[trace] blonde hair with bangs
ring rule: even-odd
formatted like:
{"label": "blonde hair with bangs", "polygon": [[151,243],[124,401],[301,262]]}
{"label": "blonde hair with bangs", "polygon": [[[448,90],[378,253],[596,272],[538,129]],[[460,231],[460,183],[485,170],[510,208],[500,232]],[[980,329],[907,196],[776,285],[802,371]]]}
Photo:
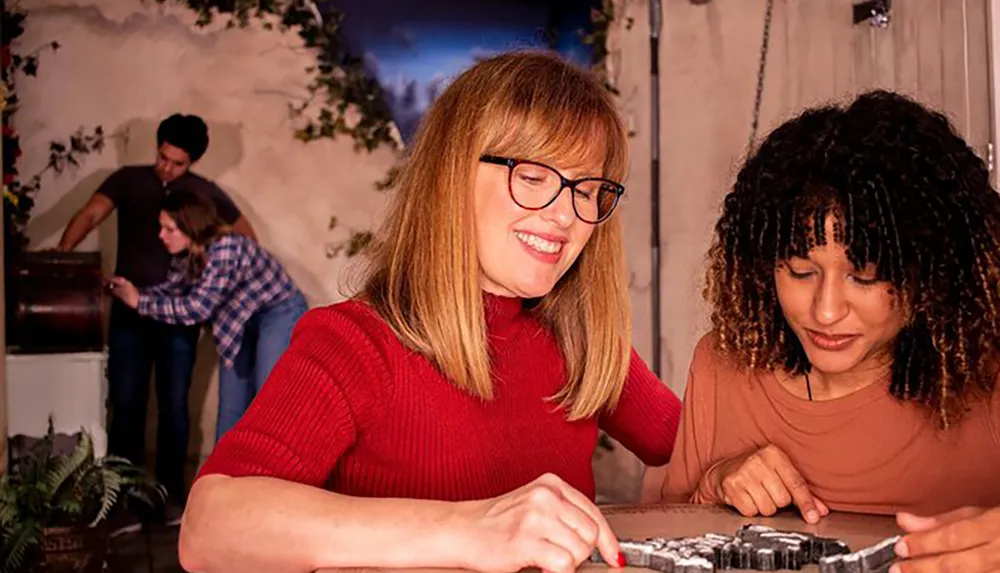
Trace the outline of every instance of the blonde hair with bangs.
{"label": "blonde hair with bangs", "polygon": [[[424,117],[400,174],[387,218],[371,249],[370,270],[361,294],[388,323],[407,346],[426,356],[457,386],[482,399],[491,399],[493,391],[475,232],[473,191],[480,154],[492,154],[569,165],[598,156],[604,177],[621,182],[627,170],[627,136],[609,93],[593,75],[546,52],[511,52],[482,61],[463,73],[438,97]],[[631,348],[631,314],[618,212],[598,226],[576,261],[552,290],[532,310],[553,332],[565,357],[567,382],[555,397],[571,421],[596,415],[602,408],[615,406],[628,372]]]}

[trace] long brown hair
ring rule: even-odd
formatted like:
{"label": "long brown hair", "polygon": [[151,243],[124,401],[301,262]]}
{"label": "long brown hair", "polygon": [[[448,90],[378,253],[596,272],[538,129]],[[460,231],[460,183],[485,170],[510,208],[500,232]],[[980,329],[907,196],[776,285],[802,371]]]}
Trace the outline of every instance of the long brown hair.
{"label": "long brown hair", "polygon": [[[547,162],[574,161],[599,154],[605,177],[621,181],[627,172],[627,135],[609,93],[592,75],[546,52],[513,52],[482,61],[457,77],[428,110],[399,175],[389,214],[371,250],[371,266],[362,295],[392,327],[404,343],[432,360],[454,384],[474,395],[488,400],[493,393],[476,244],[472,191],[480,155],[489,154],[526,158]],[[603,407],[615,406],[630,365],[631,315],[620,225],[617,212],[597,227],[573,266],[532,311],[554,332],[566,360],[567,385],[554,397],[572,420],[594,416]]]}
{"label": "long brown hair", "polygon": [[218,216],[214,202],[198,192],[182,188],[169,193],[161,204],[161,208],[175,223],[179,231],[190,239],[193,247],[187,250],[186,270],[191,278],[196,278],[205,267],[205,248],[220,236],[229,233],[230,229]]}

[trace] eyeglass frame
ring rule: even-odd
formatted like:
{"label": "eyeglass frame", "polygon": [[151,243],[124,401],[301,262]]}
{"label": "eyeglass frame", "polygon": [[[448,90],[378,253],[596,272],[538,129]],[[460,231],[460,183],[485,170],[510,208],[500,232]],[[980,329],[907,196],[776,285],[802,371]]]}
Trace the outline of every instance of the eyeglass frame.
{"label": "eyeglass frame", "polygon": [[[576,179],[568,179],[555,168],[541,162],[485,154],[480,156],[479,161],[484,163],[504,166],[508,167],[508,191],[511,198],[518,206],[524,209],[534,211],[545,209],[557,200],[564,189],[568,188],[574,193],[578,184],[588,181],[599,181],[611,185],[615,194],[614,202],[606,215],[595,221],[588,221],[581,216],[577,209],[574,196],[571,194],[571,203],[576,217],[585,223],[593,225],[597,225],[607,220],[614,212],[622,196],[625,192],[625,187],[621,184],[608,179],[597,177],[587,177]],[[514,197],[512,177],[514,168],[522,164],[529,164],[545,168],[556,174],[560,179],[560,187],[546,203],[539,207],[527,207],[523,205]]]}

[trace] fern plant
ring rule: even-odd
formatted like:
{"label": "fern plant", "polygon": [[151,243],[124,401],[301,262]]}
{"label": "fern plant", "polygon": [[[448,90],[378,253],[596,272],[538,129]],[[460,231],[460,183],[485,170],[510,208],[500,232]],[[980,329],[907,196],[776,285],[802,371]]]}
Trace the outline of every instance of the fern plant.
{"label": "fern plant", "polygon": [[0,573],[10,573],[27,570],[38,556],[40,544],[46,528],[70,526],[96,526],[109,517],[112,511],[136,501],[154,507],[165,499],[166,490],[143,470],[126,459],[114,456],[95,458],[92,437],[84,430],[73,451],[68,454],[54,454],[54,429],[50,418],[47,435],[36,443],[28,454],[15,460],[9,472],[0,478]]}

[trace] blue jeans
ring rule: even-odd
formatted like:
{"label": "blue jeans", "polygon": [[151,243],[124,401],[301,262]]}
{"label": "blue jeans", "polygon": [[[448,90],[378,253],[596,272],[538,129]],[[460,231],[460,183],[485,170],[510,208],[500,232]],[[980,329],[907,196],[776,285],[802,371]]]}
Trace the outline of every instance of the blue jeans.
{"label": "blue jeans", "polygon": [[275,364],[288,347],[294,326],[307,309],[306,300],[300,292],[269,307],[263,308],[254,313],[245,326],[244,335],[239,352],[232,366],[226,366],[220,359],[219,382],[219,404],[216,435],[216,441],[238,421],[262,387]]}
{"label": "blue jeans", "polygon": [[108,453],[124,457],[140,466],[145,466],[145,445],[149,380],[155,364],[155,385],[158,411],[156,459],[156,477],[167,489],[172,500],[182,502],[186,493],[184,477],[189,436],[189,417],[188,398],[200,329],[196,326],[175,326],[143,317],[116,299],[111,308],[108,337],[108,375],[110,418],[108,433]]}

